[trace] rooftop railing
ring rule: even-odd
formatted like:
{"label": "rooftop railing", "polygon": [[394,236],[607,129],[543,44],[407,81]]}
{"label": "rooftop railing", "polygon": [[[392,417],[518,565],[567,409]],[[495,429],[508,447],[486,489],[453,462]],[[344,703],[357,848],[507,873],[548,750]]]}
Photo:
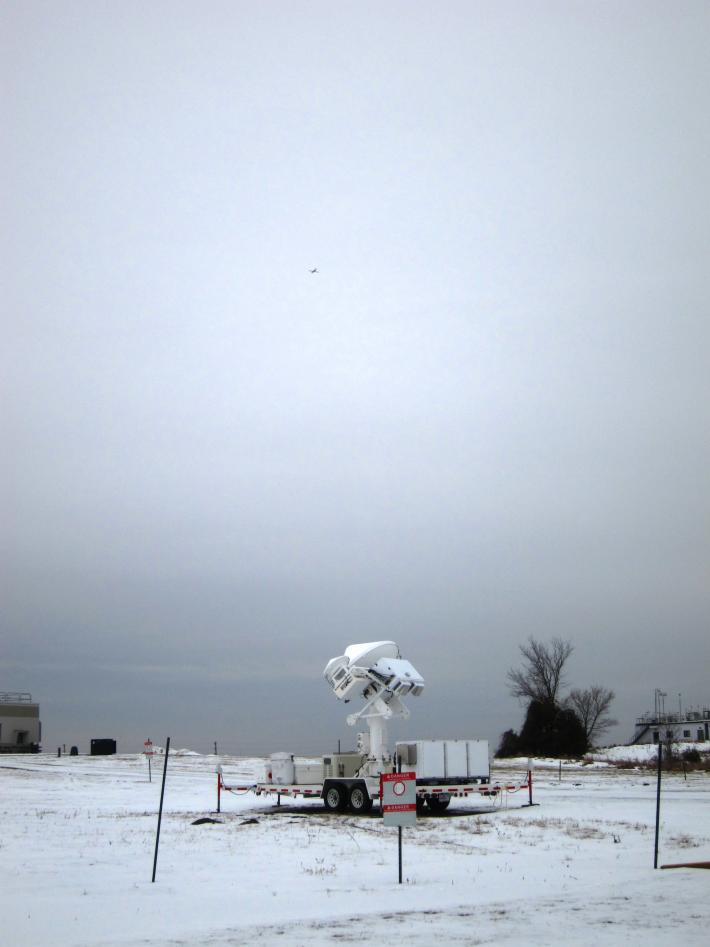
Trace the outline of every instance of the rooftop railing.
{"label": "rooftop railing", "polygon": [[685,711],[681,714],[677,713],[658,713],[649,712],[636,718],[636,727],[645,726],[690,723],[710,719],[710,710],[704,706],[702,710],[698,709]]}

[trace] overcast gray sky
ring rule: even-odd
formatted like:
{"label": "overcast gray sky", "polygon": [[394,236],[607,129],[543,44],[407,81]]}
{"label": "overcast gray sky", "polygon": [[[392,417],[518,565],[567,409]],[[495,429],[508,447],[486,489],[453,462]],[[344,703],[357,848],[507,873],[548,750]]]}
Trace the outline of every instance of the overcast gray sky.
{"label": "overcast gray sky", "polygon": [[394,638],[428,683],[392,736],[497,736],[523,713],[506,689],[505,674],[528,635],[571,638],[570,684],[614,687],[622,740],[662,686],[671,706],[710,703],[709,291],[710,287],[710,8],[706,2],[69,2],[3,2],[0,6],[2,77],[2,589],[0,690],[29,690],[41,702],[45,749],[111,735],[129,752],[149,737],[200,750],[315,752],[351,742],[344,711],[320,676],[325,663],[351,642]]}

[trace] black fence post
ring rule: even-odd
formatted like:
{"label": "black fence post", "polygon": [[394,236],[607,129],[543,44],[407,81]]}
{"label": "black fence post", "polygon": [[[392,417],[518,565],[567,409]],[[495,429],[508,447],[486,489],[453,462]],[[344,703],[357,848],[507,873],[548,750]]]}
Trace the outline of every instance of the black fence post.
{"label": "black fence post", "polygon": [[398,828],[398,857],[399,879],[399,884],[402,884],[402,827],[401,824]]}
{"label": "black fence post", "polygon": [[657,787],[656,802],[655,835],[654,856],[654,869],[657,869],[658,865],[659,828],[660,812],[661,781],[662,775],[662,744],[659,740],[658,749]]}
{"label": "black fence post", "polygon": [[157,829],[153,867],[152,878],[152,882],[155,882],[160,832],[161,825],[166,775],[170,743],[170,737],[168,737],[166,742],[165,757],[160,799],[158,825]]}

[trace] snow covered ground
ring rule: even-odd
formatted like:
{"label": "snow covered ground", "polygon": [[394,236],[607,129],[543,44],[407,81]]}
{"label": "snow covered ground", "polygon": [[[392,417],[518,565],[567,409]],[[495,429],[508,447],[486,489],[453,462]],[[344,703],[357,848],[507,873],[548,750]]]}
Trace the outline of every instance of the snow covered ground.
{"label": "snow covered ground", "polygon": [[[622,761],[626,763],[630,762],[651,763],[657,760],[658,750],[657,744],[640,744],[611,747],[589,753],[589,759],[613,762]],[[710,742],[673,742],[673,753],[679,756],[688,751],[697,751],[702,755],[710,755]],[[667,752],[664,745],[664,754]]]}
{"label": "snow covered ground", "polygon": [[[142,756],[94,757],[0,756],[0,943],[5,947],[64,947],[282,945],[395,942],[416,945],[636,945],[707,945],[710,916],[710,871],[688,869],[653,871],[655,779],[649,771],[620,770],[602,763],[564,766],[561,776],[553,767],[537,767],[534,808],[524,807],[528,794],[509,795],[506,804],[488,808],[455,801],[445,815],[421,818],[415,828],[404,830],[403,860],[405,884],[397,884],[397,832],[376,818],[326,814],[318,803],[283,803],[280,808],[252,795],[224,795],[219,824],[192,825],[195,819],[215,814],[217,761],[222,763],[227,784],[261,778],[262,761],[179,753],[170,755],[156,884],[151,879],[162,761],[154,763],[152,784]],[[710,860],[710,774],[664,776],[659,863]],[[506,764],[505,778],[524,774],[515,762]]]}

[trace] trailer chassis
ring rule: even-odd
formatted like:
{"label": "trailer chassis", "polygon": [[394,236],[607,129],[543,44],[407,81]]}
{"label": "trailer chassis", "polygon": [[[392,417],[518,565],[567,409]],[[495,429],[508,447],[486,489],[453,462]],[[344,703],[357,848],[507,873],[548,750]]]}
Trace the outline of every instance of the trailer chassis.
{"label": "trailer chassis", "polygon": [[[276,804],[280,805],[282,796],[289,799],[322,799],[326,810],[333,812],[343,812],[349,809],[352,813],[363,814],[370,811],[374,802],[379,800],[379,780],[369,777],[343,777],[327,778],[321,783],[298,785],[294,784],[286,785],[263,782],[230,786],[225,783],[220,767],[217,771],[217,812],[221,812],[221,796],[223,791],[238,794],[252,793],[258,796],[276,797]],[[481,798],[496,802],[507,800],[507,795],[528,791],[528,805],[533,805],[533,782],[532,771],[528,770],[524,780],[518,783],[491,783],[487,780],[466,783],[432,784],[426,780],[417,781],[417,808],[421,813],[427,806],[431,812],[442,812],[452,799]]]}

